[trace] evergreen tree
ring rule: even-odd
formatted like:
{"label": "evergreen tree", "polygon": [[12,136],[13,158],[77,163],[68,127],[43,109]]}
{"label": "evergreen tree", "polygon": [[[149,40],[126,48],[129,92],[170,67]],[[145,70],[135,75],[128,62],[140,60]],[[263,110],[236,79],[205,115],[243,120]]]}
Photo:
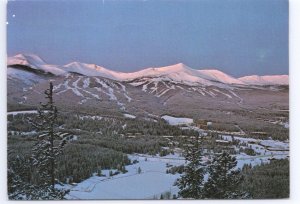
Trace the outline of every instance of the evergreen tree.
{"label": "evergreen tree", "polygon": [[53,85],[50,81],[50,88],[45,91],[46,99],[48,100],[46,104],[41,103],[41,105],[38,109],[38,115],[35,120],[29,119],[29,121],[36,130],[40,133],[37,137],[37,140],[34,145],[32,149],[32,157],[31,155],[33,169],[37,171],[37,175],[36,181],[40,189],[48,189],[52,196],[43,195],[42,199],[61,199],[61,192],[55,189],[56,163],[56,159],[61,153],[63,148],[66,143],[66,139],[65,136],[69,135],[66,133],[55,132],[55,128],[57,127],[57,109],[53,101]]}
{"label": "evergreen tree", "polygon": [[176,181],[175,185],[177,185],[180,190],[179,191],[178,196],[184,198],[188,198],[201,199],[202,197],[202,192],[204,177],[204,169],[201,163],[202,163],[202,156],[201,154],[202,152],[200,144],[201,144],[200,137],[198,136],[194,136],[190,141],[185,150],[185,154],[184,155],[187,162],[188,162],[184,169],[184,174]]}
{"label": "evergreen tree", "polygon": [[122,168],[121,172],[122,170],[122,173],[124,173],[128,172],[123,164]]}
{"label": "evergreen tree", "polygon": [[101,176],[102,175],[102,171],[101,168],[99,168],[97,174],[98,172],[98,176]]}
{"label": "evergreen tree", "polygon": [[138,167],[138,174],[141,174],[142,171],[140,167]]}
{"label": "evergreen tree", "polygon": [[239,185],[240,185],[243,179],[239,169],[237,171],[236,168],[237,162],[235,157],[230,156],[228,152],[224,152],[214,157],[212,164],[208,167],[209,179],[205,184],[203,190],[203,198],[214,199],[226,199],[241,198],[245,198],[246,194],[241,192],[239,189]]}

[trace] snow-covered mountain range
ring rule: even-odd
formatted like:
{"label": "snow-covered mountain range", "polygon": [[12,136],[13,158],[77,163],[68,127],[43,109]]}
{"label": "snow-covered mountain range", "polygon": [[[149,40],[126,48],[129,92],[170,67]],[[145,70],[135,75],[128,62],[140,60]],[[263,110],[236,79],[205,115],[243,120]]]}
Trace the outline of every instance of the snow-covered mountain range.
{"label": "snow-covered mountain range", "polygon": [[8,67],[8,77],[21,78],[33,77],[26,74],[26,71],[39,71],[46,74],[49,73],[58,76],[64,76],[70,73],[74,73],[85,76],[103,77],[117,81],[130,81],[133,83],[145,78],[158,81],[170,81],[192,86],[197,85],[209,86],[212,85],[218,86],[227,85],[289,85],[289,79],[288,75],[255,76],[245,76],[240,78],[236,78],[218,70],[214,69],[205,69],[201,70],[193,69],[181,63],[169,66],[156,68],[149,68],[138,71],[137,72],[127,73],[118,72],[110,70],[95,64],[89,64],[77,62],[73,62],[66,65],[54,65],[48,64],[42,59],[39,56],[31,54],[19,54],[12,57],[8,57],[7,63]]}
{"label": "snow-covered mountain range", "polygon": [[233,114],[231,110],[243,111],[247,109],[273,106],[275,102],[280,106],[284,103],[289,90],[288,83],[288,75],[272,76],[249,76],[238,78],[234,77],[215,69],[193,69],[181,63],[169,66],[156,68],[149,68],[130,73],[123,73],[110,70],[95,64],[88,64],[77,62],[73,62],[66,65],[50,65],[38,56],[30,54],[20,54],[13,57],[9,57],[7,61],[7,78],[8,92],[7,99],[10,110],[18,110],[23,106],[27,108],[36,106],[37,102],[43,100],[43,91],[49,87],[49,80],[53,81],[56,104],[63,109],[67,109],[95,113],[95,111],[108,114],[121,114],[128,113],[145,117],[169,113],[199,117],[213,117],[211,110],[219,110],[218,114],[223,113],[222,117],[227,118],[229,114]]}

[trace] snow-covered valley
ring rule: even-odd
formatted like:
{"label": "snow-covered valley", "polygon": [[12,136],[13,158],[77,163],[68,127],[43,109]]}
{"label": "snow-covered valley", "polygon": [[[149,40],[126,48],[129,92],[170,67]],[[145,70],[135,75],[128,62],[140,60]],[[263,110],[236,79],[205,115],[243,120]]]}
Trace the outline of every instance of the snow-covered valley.
{"label": "snow-covered valley", "polygon": [[[113,176],[109,176],[109,171],[116,172],[116,169],[112,169],[102,170],[102,176],[95,175],[79,183],[57,185],[58,188],[70,189],[70,193],[65,197],[68,199],[74,199],[78,200],[85,199],[159,199],[161,195],[168,193],[172,197],[174,194],[176,197],[179,190],[177,186],[174,185],[175,181],[182,175],[178,173],[172,174],[167,174],[166,171],[171,167],[184,165],[187,163],[181,153],[177,152],[177,153],[164,156],[153,156],[145,154],[133,154],[128,157],[133,161],[137,161],[137,163],[126,166],[127,173],[123,173]],[[248,138],[235,137],[233,138],[247,145],[251,145],[251,147],[258,155],[254,156],[250,156],[244,153],[240,153],[236,155],[237,161],[237,168],[241,169],[246,164],[254,166],[270,162],[270,160],[281,159],[285,159],[289,157],[289,146],[288,142],[283,142],[271,140],[259,140]],[[222,136],[223,140],[221,141],[232,141],[232,136]],[[203,158],[206,162],[212,159],[209,155]],[[275,149],[269,149],[269,147],[273,147]]]}
{"label": "snow-covered valley", "polygon": [[[170,191],[172,195],[177,194],[178,190],[173,184],[180,175],[178,174],[166,174],[167,165],[178,166],[184,164],[184,159],[178,155],[168,155],[164,157],[145,155],[135,155],[129,155],[129,159],[138,161],[138,163],[126,166],[127,173],[115,175],[116,176],[109,176],[109,171],[116,171],[116,169],[102,170],[102,174],[106,176],[99,177],[95,175],[77,184],[63,186],[65,188],[70,189],[70,193],[65,197],[69,199],[148,199],[159,198],[161,194]],[[141,172],[139,173],[137,168],[141,168]],[[58,185],[58,188],[63,187]]]}

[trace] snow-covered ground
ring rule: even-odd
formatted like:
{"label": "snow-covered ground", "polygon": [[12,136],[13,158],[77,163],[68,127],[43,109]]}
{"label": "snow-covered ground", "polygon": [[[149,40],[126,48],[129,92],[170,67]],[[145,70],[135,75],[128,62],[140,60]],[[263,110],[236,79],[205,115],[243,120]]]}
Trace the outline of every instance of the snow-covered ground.
{"label": "snow-covered ground", "polygon": [[269,163],[271,158],[280,159],[284,159],[289,155],[287,154],[280,154],[274,155],[274,156],[270,154],[271,155],[253,156],[249,156],[243,153],[236,155],[237,163],[237,168],[241,168],[240,169],[246,164],[251,164],[252,166],[259,165],[263,163]]}
{"label": "snow-covered ground", "polygon": [[[178,188],[172,184],[181,176],[178,173],[174,175],[170,174],[166,174],[167,165],[178,166],[185,164],[185,159],[176,152],[174,155],[170,154],[164,157],[141,154],[133,154],[128,156],[132,161],[137,159],[138,163],[126,166],[127,173],[109,177],[109,170],[103,170],[102,173],[106,176],[104,177],[93,176],[73,186],[69,185],[66,185],[62,188],[68,188],[70,191],[66,198],[69,199],[153,199],[154,197],[159,198],[162,193],[171,192],[171,195],[178,193]],[[263,163],[269,163],[271,159],[283,159],[289,157],[289,144],[285,142],[270,140],[259,140],[251,138],[234,137],[235,140],[245,143],[258,154],[254,156],[250,156],[242,152],[236,155],[237,163],[237,168],[242,168],[244,164],[259,165]],[[228,141],[233,141],[231,136],[223,135],[221,139]],[[141,168],[141,174],[138,173],[138,168]],[[206,180],[208,175],[205,176]]]}
{"label": "snow-covered ground", "polygon": [[79,119],[82,120],[88,119],[97,120],[101,120],[104,118],[101,116],[95,116],[86,115],[82,116],[79,116]]}
{"label": "snow-covered ground", "polygon": [[[222,139],[228,141],[238,140],[239,142],[246,143],[249,145],[251,145],[253,147],[259,147],[259,149],[263,148],[265,149],[269,149],[278,151],[280,150],[284,151],[288,151],[289,149],[289,143],[286,141],[281,141],[269,139],[267,140],[256,139],[252,138],[240,137],[235,136],[221,135]],[[257,148],[253,148],[254,150]],[[256,152],[259,153],[261,152]]]}
{"label": "snow-covered ground", "polygon": [[288,157],[289,155],[289,143],[287,142],[278,141],[270,139],[266,140],[263,140],[251,138],[238,137],[234,136],[234,137],[226,135],[222,135],[222,139],[226,141],[233,141],[233,139],[245,144],[250,148],[254,150],[257,155],[253,156],[250,156],[244,153],[242,153],[235,155],[237,159],[238,163],[237,166],[238,168],[242,168],[244,164],[251,164],[252,166],[261,164],[262,163],[269,163],[271,158],[272,159],[284,159]]}
{"label": "snow-covered ground", "polygon": [[[103,170],[102,174],[106,175],[105,177],[93,176],[76,185],[77,186],[66,185],[62,188],[70,188],[70,193],[65,197],[68,199],[153,199],[154,196],[158,197],[165,192],[170,191],[172,195],[178,193],[178,188],[172,184],[181,176],[178,174],[166,174],[167,166],[167,162],[169,165],[178,166],[184,164],[185,160],[177,154],[173,155],[168,155],[163,157],[146,155],[129,155],[130,160],[138,160],[138,163],[126,166],[127,173],[115,175],[116,176],[109,177],[109,170]],[[138,168],[141,168],[141,174],[138,173]]]}
{"label": "snow-covered ground", "polygon": [[132,119],[136,118],[136,116],[129,114],[125,113],[124,115],[123,113],[124,117],[128,118],[132,118]]}
{"label": "snow-covered ground", "polygon": [[37,114],[37,110],[27,110],[25,111],[15,111],[7,112],[8,117],[10,115],[16,116],[14,115],[23,114]]}
{"label": "snow-covered ground", "polygon": [[269,147],[269,149],[273,148],[271,149],[284,150],[288,150],[289,148],[289,143],[284,142],[280,141],[270,140],[262,140],[261,139],[260,144],[265,146],[268,147]]}
{"label": "snow-covered ground", "polygon": [[161,117],[163,119],[169,123],[171,125],[180,125],[189,124],[193,123],[193,119],[189,118],[184,118],[174,117],[166,115],[165,115]]}
{"label": "snow-covered ground", "polygon": [[[164,157],[139,154],[133,154],[128,156],[133,161],[137,159],[138,163],[126,166],[127,173],[109,177],[109,171],[116,171],[115,169],[105,170],[102,171],[103,177],[93,176],[73,186],[68,185],[62,187],[70,189],[70,193],[65,197],[68,199],[148,199],[159,198],[162,193],[171,192],[171,197],[173,194],[177,195],[179,189],[172,184],[180,177],[180,174],[166,174],[167,165],[178,166],[185,164],[185,159],[178,153],[181,151],[174,151],[179,152],[172,155],[170,154]],[[239,148],[250,148],[254,150],[256,155],[252,156],[248,155],[243,152],[234,155],[237,160],[237,168],[241,168],[246,164],[251,164],[252,166],[259,165],[263,163],[268,163],[273,159],[284,159],[289,157],[289,145],[288,141],[276,141],[271,139],[263,140],[251,138],[226,135],[221,135],[221,141],[226,141],[230,142],[237,139],[243,145]],[[188,118],[175,118],[170,116],[166,116],[171,118],[169,124],[180,124],[188,122],[193,122]],[[141,173],[137,173],[139,168],[141,169]],[[206,161],[212,158],[206,157]],[[238,146],[233,148],[239,150]],[[209,176],[206,174],[205,179]]]}
{"label": "snow-covered ground", "polygon": [[36,83],[41,82],[44,80],[42,77],[36,75],[36,74],[26,71],[18,69],[10,68],[8,68],[7,71],[7,75],[8,79],[11,79],[22,80],[25,84],[30,86]]}

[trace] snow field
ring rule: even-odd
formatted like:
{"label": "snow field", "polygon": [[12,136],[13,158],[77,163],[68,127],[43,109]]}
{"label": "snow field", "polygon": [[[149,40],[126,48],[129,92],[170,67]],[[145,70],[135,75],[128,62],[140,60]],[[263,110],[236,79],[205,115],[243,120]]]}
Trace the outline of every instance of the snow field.
{"label": "snow field", "polygon": [[124,115],[123,113],[124,117],[133,119],[137,117],[136,116],[129,114],[125,113]]}
{"label": "snow field", "polygon": [[[68,188],[72,191],[65,197],[68,199],[151,199],[155,196],[160,196],[160,194],[170,190],[172,194],[177,194],[178,190],[176,186],[173,185],[176,179],[180,177],[179,173],[174,175],[165,173],[167,169],[166,164],[177,166],[184,164],[185,160],[177,154],[173,155],[168,155],[164,157],[144,155],[129,155],[130,160],[138,160],[138,163],[126,166],[127,173],[115,175],[116,176],[109,177],[109,170],[103,170],[102,173],[107,176],[103,177],[93,176],[77,184],[76,186],[66,185],[62,188]],[[138,173],[139,166],[141,169],[141,174]],[[58,186],[56,187],[60,188],[62,187]]]}
{"label": "snow field", "polygon": [[[242,168],[244,164],[259,165],[262,163],[269,163],[271,158],[272,159],[284,159],[288,157],[289,155],[289,144],[285,142],[272,140],[260,140],[252,138],[248,138],[238,137],[234,136],[234,139],[244,143],[248,144],[248,147],[254,150],[258,155],[254,156],[250,156],[244,153],[242,153],[235,155],[237,159],[237,168]],[[226,141],[233,141],[232,136],[224,135],[222,135],[222,139]]]}
{"label": "snow field", "polygon": [[183,118],[168,116],[169,115],[165,115],[161,117],[163,119],[169,123],[171,125],[179,125],[190,124],[194,122],[193,119],[189,118]]}

